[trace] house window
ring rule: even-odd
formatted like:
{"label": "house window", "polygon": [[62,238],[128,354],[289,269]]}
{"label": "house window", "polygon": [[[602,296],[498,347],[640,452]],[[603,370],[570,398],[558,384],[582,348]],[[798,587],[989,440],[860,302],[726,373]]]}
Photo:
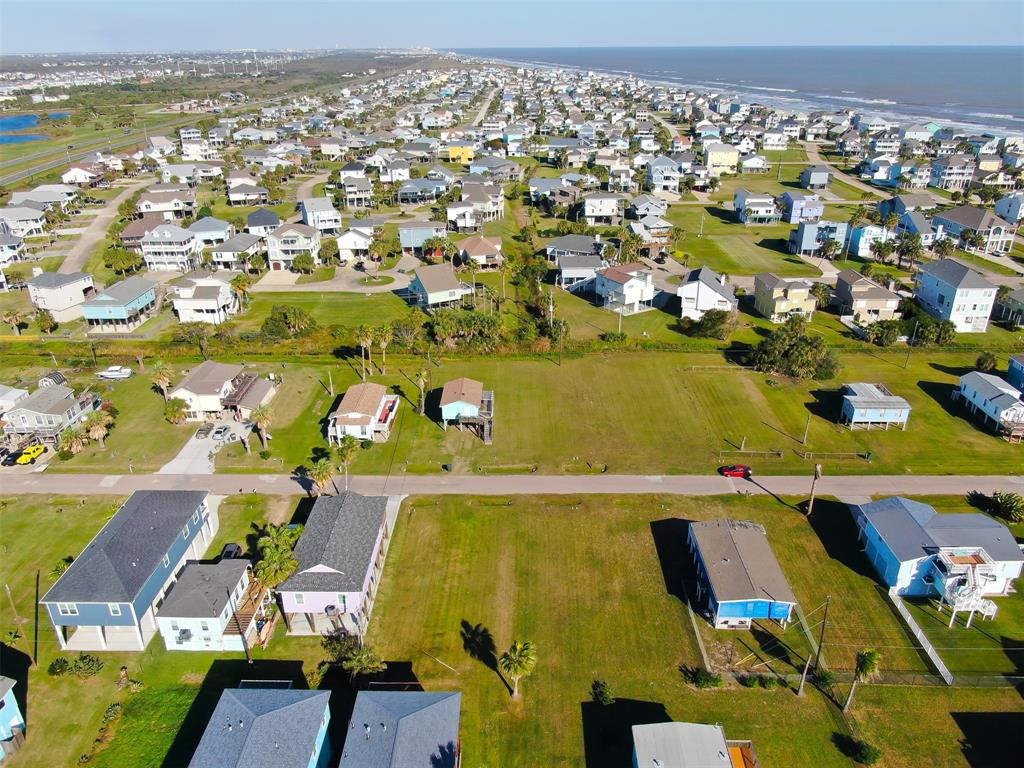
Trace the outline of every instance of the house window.
{"label": "house window", "polygon": [[121,616],[121,608],[120,604],[116,603],[109,603],[108,608],[111,616]]}
{"label": "house window", "polygon": [[77,616],[79,612],[78,613],[77,605],[73,603],[58,603],[58,613],[62,616]]}
{"label": "house window", "polygon": [[198,524],[200,517],[200,513],[197,509],[192,517],[192,522]]}
{"label": "house window", "polygon": [[187,524],[183,527],[182,531],[182,535],[183,539],[187,540],[189,532],[189,528]]}
{"label": "house window", "polygon": [[201,621],[201,630],[204,632],[210,631],[209,630],[208,622],[204,620],[205,621]]}
{"label": "house window", "polygon": [[295,593],[294,598],[296,605],[304,605],[304,597],[303,593]]}
{"label": "house window", "polygon": [[164,567],[169,567],[170,563],[169,555],[165,554],[162,561]]}

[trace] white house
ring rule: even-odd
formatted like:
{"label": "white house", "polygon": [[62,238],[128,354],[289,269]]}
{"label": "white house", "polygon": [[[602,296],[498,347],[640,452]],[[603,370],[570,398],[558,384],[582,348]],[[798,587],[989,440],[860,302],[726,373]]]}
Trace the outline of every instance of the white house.
{"label": "white house", "polygon": [[340,441],[346,434],[361,440],[387,440],[396,417],[400,400],[399,396],[389,393],[383,385],[371,382],[364,382],[352,386],[347,390],[337,408],[328,418],[327,434],[328,442],[332,444]]}
{"label": "white house", "polygon": [[149,191],[140,197],[138,203],[138,209],[141,214],[154,213],[161,214],[166,221],[190,217],[194,214],[195,206],[195,194],[191,191],[179,191],[155,192]]}
{"label": "white house", "polygon": [[995,214],[1011,224],[1019,224],[1024,216],[1024,192],[1015,192],[998,200],[995,205]]}
{"label": "white house", "polygon": [[341,213],[335,209],[331,200],[325,196],[318,198],[307,198],[299,202],[303,223],[318,230],[321,234],[334,234],[340,231],[342,224]]}
{"label": "white house", "polygon": [[621,223],[624,217],[626,198],[621,195],[613,193],[599,193],[589,194],[583,198],[584,209],[583,213],[588,226],[606,225],[615,226]]}
{"label": "white house", "polygon": [[262,249],[262,240],[258,235],[244,232],[235,235],[222,243],[214,246],[211,250],[211,255],[214,263],[219,268],[230,270],[238,270],[245,269],[250,259]]}
{"label": "white house", "polygon": [[316,264],[319,260],[320,244],[320,233],[315,228],[296,223],[286,223],[267,236],[268,261],[272,270],[290,269],[296,256],[302,253],[308,253]]}
{"label": "white house", "polygon": [[185,278],[181,284],[174,287],[174,295],[172,299],[173,308],[180,322],[201,322],[218,325],[226,321],[240,310],[239,298],[227,279],[212,273],[196,273]]}
{"label": "white house", "polygon": [[22,238],[40,236],[45,234],[46,217],[44,211],[37,208],[22,206],[9,206],[0,209],[0,221],[4,222],[12,235]]}
{"label": "white house", "polygon": [[958,333],[982,333],[986,331],[995,301],[997,288],[980,274],[958,261],[949,258],[925,264],[915,275],[914,295],[920,305],[930,314],[939,319],[953,322]]}
{"label": "white house", "polygon": [[373,235],[362,228],[351,228],[337,237],[339,258],[342,263],[365,258],[369,255],[369,250],[374,240]]}
{"label": "white house", "polygon": [[73,165],[61,174],[61,181],[65,184],[69,184],[81,187],[87,186],[91,186],[99,181],[102,176],[102,171],[94,167],[82,165]]}
{"label": "white house", "polygon": [[606,268],[599,271],[596,276],[594,288],[599,304],[605,307],[624,314],[631,314],[650,309],[655,293],[653,275],[645,265],[637,263],[630,263]]}
{"label": "white house", "polygon": [[83,306],[87,297],[93,293],[93,279],[91,275],[81,272],[65,274],[54,272],[41,272],[27,281],[30,300],[35,309],[49,311],[57,322],[66,322],[83,316]]}
{"label": "white house", "polygon": [[961,376],[957,397],[974,413],[982,413],[986,425],[991,421],[998,433],[1021,435],[1024,431],[1024,395],[1016,388],[998,376],[977,371],[973,371]]}
{"label": "white house", "polygon": [[202,248],[201,244],[196,236],[188,230],[172,224],[159,225],[141,238],[140,244],[147,269],[155,271],[176,271],[187,272],[196,268]]}
{"label": "white house", "polygon": [[233,224],[207,215],[189,225],[188,230],[193,233],[202,245],[214,245],[224,242],[234,236],[235,229]]}
{"label": "white house", "polygon": [[156,616],[157,625],[167,650],[233,652],[241,652],[259,642],[262,630],[268,629],[267,610],[271,603],[269,590],[253,578],[250,560],[226,558],[214,563],[189,562],[160,604]]}
{"label": "white house", "polygon": [[771,224],[779,222],[782,216],[773,197],[768,194],[754,193],[744,188],[736,189],[734,200],[734,207],[738,220],[745,224]]}
{"label": "white house", "polygon": [[236,413],[246,419],[256,407],[270,403],[276,393],[276,387],[272,381],[244,372],[243,366],[207,360],[194,367],[168,394],[169,399],[178,398],[186,402],[186,418],[191,421],[201,421],[217,417],[228,412]]}
{"label": "white house", "polygon": [[708,310],[719,310],[727,312],[735,311],[738,305],[733,286],[727,283],[724,275],[720,275],[705,266],[691,271],[677,289],[681,304],[681,317],[698,321]]}

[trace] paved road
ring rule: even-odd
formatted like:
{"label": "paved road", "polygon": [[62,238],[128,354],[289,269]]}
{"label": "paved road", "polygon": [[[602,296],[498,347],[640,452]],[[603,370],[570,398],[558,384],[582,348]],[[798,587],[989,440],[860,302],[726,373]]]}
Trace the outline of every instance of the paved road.
{"label": "paved road", "polygon": [[117,215],[117,210],[119,205],[137,191],[151,185],[155,180],[151,177],[134,183],[126,188],[118,195],[103,206],[81,236],[70,249],[67,256],[60,265],[59,272],[65,274],[81,271],[84,267],[93,249],[105,240],[109,227]]}
{"label": "paved road", "polygon": [[[809,493],[810,476],[765,476],[749,481],[706,475],[645,476],[635,475],[557,476],[529,475],[395,475],[391,476],[352,476],[349,487],[362,493],[395,495],[408,494],[503,495],[538,494],[665,494],[698,496],[740,493],[805,496]],[[159,489],[205,490],[220,494],[256,491],[264,493],[293,495],[306,493],[307,484],[304,479],[289,475],[257,474],[182,475],[164,474],[99,475],[88,474],[31,473],[0,476],[0,492],[6,495],[33,493],[79,495],[126,494],[136,490]],[[827,476],[818,481],[817,494],[847,498],[897,494],[910,495],[962,495],[970,489],[990,493],[998,490],[1024,492],[1024,476],[963,476],[869,475],[865,476]],[[335,483],[340,489],[344,480],[336,478]]]}

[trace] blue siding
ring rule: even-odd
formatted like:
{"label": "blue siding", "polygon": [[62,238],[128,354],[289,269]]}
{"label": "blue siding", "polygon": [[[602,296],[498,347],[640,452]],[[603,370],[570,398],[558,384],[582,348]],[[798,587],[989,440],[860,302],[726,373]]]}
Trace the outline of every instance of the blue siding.
{"label": "blue siding", "polygon": [[135,622],[132,615],[130,604],[126,603],[121,604],[121,616],[112,616],[107,603],[77,603],[78,615],[74,616],[64,616],[59,614],[57,604],[51,603],[45,605],[54,625],[55,626],[133,626]]}
{"label": "blue siding", "polygon": [[[12,738],[15,730],[24,730],[25,723],[23,715],[20,711],[14,691],[13,685],[3,698],[3,706],[0,710],[0,740],[7,740]],[[0,747],[0,761],[2,761],[3,753],[3,749]]]}
{"label": "blue siding", "polygon": [[97,303],[90,304],[83,307],[84,318],[101,320],[108,319],[126,319],[140,312],[155,303],[156,299],[155,288],[146,291],[134,300],[123,304],[112,300],[108,303],[99,303],[102,299],[97,298]]}
{"label": "blue siding", "polygon": [[1019,390],[1024,390],[1024,363],[1011,358],[1008,371],[1008,380],[1010,384]]}
{"label": "blue siding", "polygon": [[716,617],[758,619],[789,620],[792,604],[763,600],[754,601],[742,601],[724,602],[717,605]]}

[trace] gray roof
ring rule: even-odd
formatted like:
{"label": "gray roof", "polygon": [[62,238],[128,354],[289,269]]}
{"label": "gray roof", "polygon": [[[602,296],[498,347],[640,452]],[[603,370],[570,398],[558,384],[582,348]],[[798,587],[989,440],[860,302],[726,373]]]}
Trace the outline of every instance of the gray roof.
{"label": "gray roof", "polygon": [[332,201],[326,197],[316,197],[312,198],[306,198],[298,202],[304,210],[312,212],[336,212]]}
{"label": "gray roof", "polygon": [[269,209],[261,208],[250,213],[247,219],[247,226],[272,226],[276,227],[280,224],[281,220],[277,213]]}
{"label": "gray roof", "polygon": [[40,288],[57,288],[72,284],[91,276],[83,272],[64,273],[52,272],[45,272],[33,277],[26,281],[29,285]]}
{"label": "gray roof", "polygon": [[307,768],[324,717],[328,715],[330,692],[271,688],[224,689],[188,768]]}
{"label": "gray roof", "polygon": [[888,547],[900,561],[914,560],[934,553],[939,547],[981,547],[996,561],[1024,561],[1024,557],[1010,529],[982,513],[939,514],[929,505],[902,497],[890,497],[852,508],[869,520]]}
{"label": "gray roof", "polygon": [[240,253],[246,251],[261,241],[259,236],[244,232],[235,235],[222,243],[213,247],[212,251],[216,253]]}
{"label": "gray roof", "polygon": [[910,404],[905,398],[895,395],[881,384],[863,383],[844,384],[844,400],[850,401],[855,408],[883,408],[910,409]]}
{"label": "gray roof", "polygon": [[666,768],[729,768],[732,764],[728,754],[728,745],[721,725],[676,722],[632,725],[635,758],[638,765],[644,768],[659,766]]}
{"label": "gray roof", "polygon": [[562,255],[558,257],[557,263],[559,270],[588,269],[599,270],[602,266],[602,261],[599,255],[593,253],[583,254],[570,253],[572,254]]}
{"label": "gray roof", "polygon": [[961,376],[960,383],[961,390],[966,386],[972,389],[986,401],[998,407],[1001,411],[1012,407],[1020,402],[1022,397],[1021,392],[998,376],[978,371],[972,371]]}
{"label": "gray roof", "polygon": [[586,235],[568,234],[556,238],[547,244],[547,249],[554,249],[572,251],[583,253],[593,253],[596,249],[596,242],[594,238]]}
{"label": "gray roof", "polygon": [[1005,229],[1012,228],[1010,224],[987,209],[966,205],[936,213],[936,217],[949,221],[975,231],[988,229],[994,226],[999,226]]}
{"label": "gray roof", "polygon": [[158,615],[162,617],[177,618],[214,618],[219,617],[227,604],[229,593],[234,591],[243,575],[250,565],[250,561],[242,558],[234,559],[221,559],[216,563],[190,563],[186,567],[159,608]]}
{"label": "gray roof", "polygon": [[107,287],[99,292],[95,297],[86,301],[84,306],[92,306],[96,305],[109,306],[115,303],[126,304],[136,299],[147,292],[155,289],[157,283],[140,276],[133,276]]}
{"label": "gray roof", "polygon": [[211,216],[207,216],[194,221],[187,229],[193,233],[208,232],[220,232],[230,227],[229,223],[215,218]]}
{"label": "gray roof", "polygon": [[949,258],[945,258],[938,261],[929,263],[921,267],[920,271],[932,276],[941,281],[956,288],[973,289],[995,289],[994,285],[989,282],[979,273],[959,261]]}
{"label": "gray roof", "polygon": [[350,720],[339,768],[454,768],[459,741],[461,694],[456,692],[374,691],[359,691]]}
{"label": "gray roof", "polygon": [[132,602],[147,580],[155,571],[190,518],[208,495],[205,491],[136,491],[78,556],[67,570],[47,593],[41,602]]}
{"label": "gray roof", "polygon": [[707,267],[701,267],[691,271],[687,276],[686,283],[699,282],[711,289],[732,303],[736,303],[735,294],[735,288],[732,284],[722,281],[719,274]]}
{"label": "gray roof", "polygon": [[72,389],[61,384],[52,384],[41,388],[17,402],[12,410],[21,409],[35,413],[46,414],[62,414],[71,406],[74,393]]}
{"label": "gray roof", "polygon": [[[321,496],[317,498],[294,552],[298,565],[296,572],[279,587],[280,591],[297,592],[361,592],[373,558],[376,541],[385,518],[387,497],[367,497],[350,491],[337,496]],[[336,572],[304,572],[318,565],[327,566]]]}
{"label": "gray roof", "polygon": [[690,523],[690,528],[710,583],[718,602],[742,600],[767,599],[779,602],[796,603],[796,599],[768,542],[764,529],[760,525],[747,521],[725,520]]}
{"label": "gray roof", "polygon": [[424,289],[429,293],[437,293],[447,291],[455,291],[461,288],[460,282],[450,266],[445,264],[422,266],[415,271],[415,276]]}
{"label": "gray roof", "polygon": [[173,390],[182,389],[197,395],[209,395],[218,394],[225,383],[231,381],[242,372],[243,368],[241,365],[216,362],[211,360],[206,360],[191,370]]}

